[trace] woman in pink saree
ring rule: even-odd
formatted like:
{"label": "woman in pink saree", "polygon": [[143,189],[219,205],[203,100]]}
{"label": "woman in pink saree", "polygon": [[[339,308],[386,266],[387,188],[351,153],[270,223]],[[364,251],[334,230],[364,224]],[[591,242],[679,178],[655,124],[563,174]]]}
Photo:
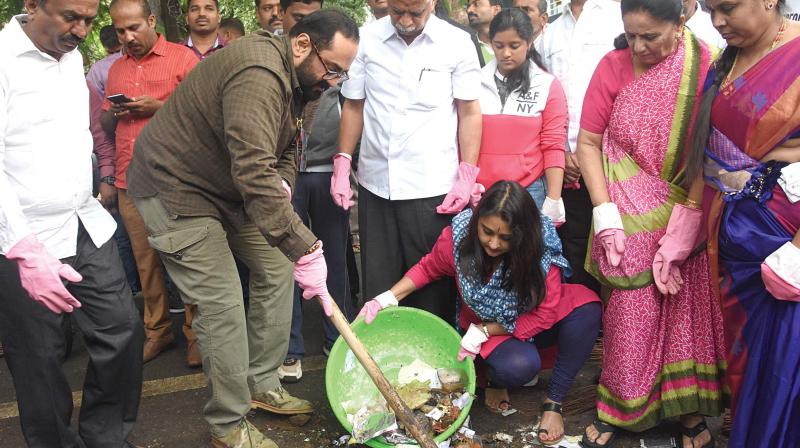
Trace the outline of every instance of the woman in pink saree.
{"label": "woman in pink saree", "polygon": [[666,418],[680,415],[684,447],[711,447],[715,444],[703,418],[721,414],[724,355],[721,312],[711,286],[708,262],[699,230],[702,214],[699,204],[687,200],[687,191],[680,186],[684,171],[684,160],[691,142],[690,133],[711,58],[710,50],[685,27],[681,0],[621,0],[625,36],[600,63],[592,79],[584,103],[578,145],[580,167],[593,201],[593,232],[585,268],[612,292],[607,300],[603,323],[604,341],[603,368],[598,389],[598,418],[585,430],[583,446],[594,447],[611,446],[618,429],[640,432],[657,425]]}
{"label": "woman in pink saree", "polygon": [[730,389],[733,426],[728,447],[736,448],[799,447],[800,441],[800,62],[800,24],[783,18],[784,0],[742,0],[733,4],[726,0],[710,0],[706,3],[713,11],[715,25],[728,42],[728,47],[708,75],[707,88],[698,117],[696,136],[686,180],[699,178],[703,173],[708,187],[703,198],[708,218],[708,248],[713,285],[718,285],[723,313],[727,352],[726,385]]}

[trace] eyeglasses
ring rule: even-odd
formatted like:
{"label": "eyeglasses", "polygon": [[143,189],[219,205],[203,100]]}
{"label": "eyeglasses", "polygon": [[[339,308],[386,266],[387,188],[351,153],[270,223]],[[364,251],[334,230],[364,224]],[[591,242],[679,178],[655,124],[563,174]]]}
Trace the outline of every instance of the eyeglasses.
{"label": "eyeglasses", "polygon": [[349,78],[347,71],[339,71],[331,69],[321,56],[315,44],[312,41],[312,47],[326,72],[322,77],[323,80],[330,80],[339,79],[342,81],[347,81]]}

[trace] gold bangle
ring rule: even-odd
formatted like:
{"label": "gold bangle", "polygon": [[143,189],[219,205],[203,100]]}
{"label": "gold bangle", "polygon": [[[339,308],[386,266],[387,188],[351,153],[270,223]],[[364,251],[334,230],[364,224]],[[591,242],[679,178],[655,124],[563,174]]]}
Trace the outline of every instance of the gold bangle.
{"label": "gold bangle", "polygon": [[687,198],[683,205],[689,208],[700,210],[698,209],[702,209],[702,207],[698,202],[691,199]]}
{"label": "gold bangle", "polygon": [[483,323],[481,327],[484,333],[488,340],[489,337],[490,339],[490,334],[486,325],[484,324]]}
{"label": "gold bangle", "polygon": [[317,240],[304,254],[304,255],[308,255],[316,251],[321,245],[321,240]]}

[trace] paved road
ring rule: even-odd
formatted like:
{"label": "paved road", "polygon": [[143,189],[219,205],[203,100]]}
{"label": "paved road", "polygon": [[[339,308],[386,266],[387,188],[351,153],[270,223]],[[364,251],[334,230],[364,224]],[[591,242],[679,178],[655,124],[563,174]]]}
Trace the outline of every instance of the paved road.
{"label": "paved road", "polygon": [[[204,448],[208,446],[209,434],[202,417],[202,407],[208,394],[204,376],[199,369],[190,369],[183,364],[184,342],[181,335],[178,346],[145,365],[143,396],[136,428],[130,440],[140,446],[151,448]],[[295,448],[329,447],[334,440],[345,433],[331,412],[324,390],[324,370],[326,358],[322,355],[321,314],[318,304],[305,303],[307,357],[304,363],[304,374],[301,383],[285,386],[293,394],[311,400],[317,410],[304,426],[296,426],[287,417],[258,412],[252,414],[253,422],[277,442],[280,447]],[[514,437],[512,445],[497,442],[485,443],[486,447],[523,447],[526,434],[538,418],[549,373],[544,371],[539,386],[511,393],[512,404],[519,412],[508,417],[501,417],[490,413],[479,403],[474,406],[471,417],[473,427],[478,433],[487,437],[500,431]],[[19,426],[12,382],[5,363],[0,362],[0,448],[25,447]],[[80,336],[76,336],[74,352],[64,365],[73,391],[79,391],[87,358]],[[642,434],[620,434],[616,447],[627,448],[640,447],[640,438],[664,437],[677,432],[677,423],[672,422]],[[593,419],[594,409],[566,417],[567,434],[576,435]],[[575,387],[590,385],[598,372],[598,365],[588,365],[582,370]],[[709,423],[718,439],[717,447],[728,446],[719,434],[720,419],[711,419]],[[176,334],[180,335],[179,326],[182,316],[174,314]],[[73,394],[79,402],[79,393]]]}

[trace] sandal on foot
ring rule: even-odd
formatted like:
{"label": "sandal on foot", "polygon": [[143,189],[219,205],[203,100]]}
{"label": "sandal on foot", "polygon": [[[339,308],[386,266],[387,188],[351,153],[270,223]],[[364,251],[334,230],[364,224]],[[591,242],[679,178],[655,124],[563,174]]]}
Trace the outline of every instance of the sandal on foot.
{"label": "sandal on foot", "polygon": [[487,409],[491,412],[499,415],[506,411],[510,409],[510,402],[506,400],[501,400],[496,408],[486,405]]}
{"label": "sandal on foot", "polygon": [[[600,434],[594,442],[589,439],[585,430],[581,442],[582,447],[587,448],[609,448],[612,446],[617,434],[618,429],[617,427],[599,420],[596,418],[592,424]],[[611,433],[611,435],[607,441],[603,444],[596,443],[596,440],[602,437],[604,433]]]}
{"label": "sandal on foot", "polygon": [[701,447],[700,448],[715,448],[715,443],[713,435],[707,426],[705,419],[704,419],[693,427],[686,427],[681,424],[681,435],[689,438],[694,447],[694,439],[698,436],[704,431],[708,430],[711,437],[710,441]]}
{"label": "sandal on foot", "polygon": [[[545,441],[540,438],[542,433],[549,435],[549,430],[541,428],[537,430],[537,437],[540,443],[546,446],[555,446],[559,444],[564,438],[564,434],[557,439],[550,441]],[[562,415],[562,405],[558,403],[550,402],[545,402],[542,406],[542,414],[548,411],[557,413]],[[540,426],[542,419],[544,417],[540,417]]]}

